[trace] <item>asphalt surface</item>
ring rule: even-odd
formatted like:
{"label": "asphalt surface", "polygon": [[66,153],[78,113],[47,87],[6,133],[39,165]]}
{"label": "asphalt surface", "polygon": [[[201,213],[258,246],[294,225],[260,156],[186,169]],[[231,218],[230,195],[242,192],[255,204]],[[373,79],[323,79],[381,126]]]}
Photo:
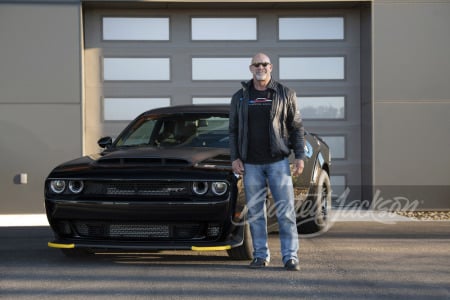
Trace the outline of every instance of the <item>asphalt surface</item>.
{"label": "asphalt surface", "polygon": [[376,222],[338,222],[326,234],[310,239],[301,239],[301,272],[286,272],[282,267],[277,234],[269,236],[272,259],[270,266],[262,270],[247,269],[248,261],[231,261],[224,252],[212,252],[168,251],[140,254],[98,254],[91,258],[77,260],[65,258],[58,250],[47,248],[47,243],[52,237],[49,227],[0,227],[0,299],[231,299],[450,299],[450,222],[415,222],[384,224]]}

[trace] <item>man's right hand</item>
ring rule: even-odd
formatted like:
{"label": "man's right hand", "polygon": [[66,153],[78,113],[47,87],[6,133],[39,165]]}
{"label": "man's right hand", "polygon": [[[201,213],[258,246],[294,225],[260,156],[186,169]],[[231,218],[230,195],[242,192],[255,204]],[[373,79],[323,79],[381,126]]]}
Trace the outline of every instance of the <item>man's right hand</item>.
{"label": "man's right hand", "polygon": [[239,159],[237,159],[232,162],[232,169],[235,174],[242,175],[244,174],[244,166],[243,162]]}

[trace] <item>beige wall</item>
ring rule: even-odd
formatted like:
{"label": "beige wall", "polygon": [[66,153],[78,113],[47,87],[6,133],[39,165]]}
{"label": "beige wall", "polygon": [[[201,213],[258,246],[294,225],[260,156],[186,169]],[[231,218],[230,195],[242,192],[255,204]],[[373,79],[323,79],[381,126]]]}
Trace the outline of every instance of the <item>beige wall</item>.
{"label": "beige wall", "polygon": [[[43,196],[43,185],[45,177],[55,165],[80,155],[82,151],[81,120],[81,82],[80,5],[72,4],[0,4],[0,139],[0,214],[23,213],[44,213]],[[28,184],[18,184],[18,176],[21,172],[28,174]]]}
{"label": "beige wall", "polygon": [[374,186],[386,191],[385,197],[405,196],[410,200],[420,200],[422,208],[433,207],[450,207],[450,178],[448,170],[450,169],[450,141],[449,137],[450,127],[450,61],[449,57],[450,49],[450,1],[384,1],[380,0],[373,3],[373,70],[374,134]]}
{"label": "beige wall", "polygon": [[[420,199],[422,207],[450,208],[449,143],[450,121],[450,59],[450,37],[448,33],[450,26],[450,0],[376,0],[372,2],[371,44],[367,39],[368,30],[362,30],[363,51],[362,74],[363,97],[362,101],[363,147],[363,183],[380,189],[383,198],[404,196],[411,200]],[[21,213],[43,213],[43,182],[50,170],[57,164],[82,154],[83,128],[83,108],[81,3],[70,0],[39,1],[31,0],[20,3],[0,0],[0,193],[0,214]],[[18,184],[19,173],[28,173],[28,185]],[[371,69],[365,62],[372,55]],[[367,21],[367,8],[365,10],[363,23]]]}

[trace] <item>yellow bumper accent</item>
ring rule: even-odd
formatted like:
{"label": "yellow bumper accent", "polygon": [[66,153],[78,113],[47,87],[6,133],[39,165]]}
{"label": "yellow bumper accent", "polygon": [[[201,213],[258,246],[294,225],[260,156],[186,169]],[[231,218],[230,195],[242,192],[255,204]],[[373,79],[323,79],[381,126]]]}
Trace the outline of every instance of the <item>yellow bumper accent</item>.
{"label": "yellow bumper accent", "polygon": [[231,249],[231,247],[230,245],[227,245],[223,246],[219,246],[203,247],[193,246],[192,245],[191,250],[196,251],[216,251],[227,250]]}
{"label": "yellow bumper accent", "polygon": [[56,243],[48,242],[48,247],[54,248],[65,249],[71,249],[75,248],[75,244],[60,244]]}

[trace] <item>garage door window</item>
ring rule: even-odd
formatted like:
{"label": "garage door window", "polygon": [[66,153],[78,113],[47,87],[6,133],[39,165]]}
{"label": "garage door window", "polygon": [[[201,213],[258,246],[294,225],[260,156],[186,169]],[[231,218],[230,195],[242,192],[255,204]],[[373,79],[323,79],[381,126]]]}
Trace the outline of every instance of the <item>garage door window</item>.
{"label": "garage door window", "polygon": [[325,142],[329,145],[332,156],[335,159],[345,159],[346,157],[346,150],[345,143],[346,145],[346,140],[345,136],[331,136],[321,135]]}
{"label": "garage door window", "polygon": [[279,18],[279,39],[282,40],[344,40],[344,17],[306,17],[286,18]]}
{"label": "garage door window", "polygon": [[345,79],[344,65],[344,57],[282,57],[279,59],[280,71],[280,79],[289,80],[341,80]]}
{"label": "garage door window", "polygon": [[104,17],[102,20],[102,32],[103,40],[120,41],[130,41],[134,40],[151,41],[169,41],[169,18],[138,18]]}
{"label": "garage door window", "polygon": [[332,188],[333,196],[337,196],[338,197],[342,195],[344,195],[345,189],[347,185],[347,179],[345,175],[332,175],[330,178]]}
{"label": "garage door window", "polygon": [[252,76],[251,75],[248,67],[251,61],[250,57],[246,58],[192,58],[192,79],[195,80],[234,80],[232,81],[248,79]]}
{"label": "garage door window", "polygon": [[111,80],[122,81],[158,80],[170,80],[170,58],[103,58],[103,73],[105,81]]}
{"label": "garage door window", "polygon": [[303,120],[304,119],[315,120],[341,120],[345,119],[345,96],[337,96],[335,97],[298,97],[298,103],[301,110]]}
{"label": "garage door window", "polygon": [[193,41],[226,40],[242,40],[244,41],[257,40],[257,18],[192,18],[191,23],[191,37]]}
{"label": "garage door window", "polygon": [[105,98],[103,108],[103,117],[105,121],[127,121],[132,120],[144,111],[155,108],[162,107],[170,105],[170,98]]}

